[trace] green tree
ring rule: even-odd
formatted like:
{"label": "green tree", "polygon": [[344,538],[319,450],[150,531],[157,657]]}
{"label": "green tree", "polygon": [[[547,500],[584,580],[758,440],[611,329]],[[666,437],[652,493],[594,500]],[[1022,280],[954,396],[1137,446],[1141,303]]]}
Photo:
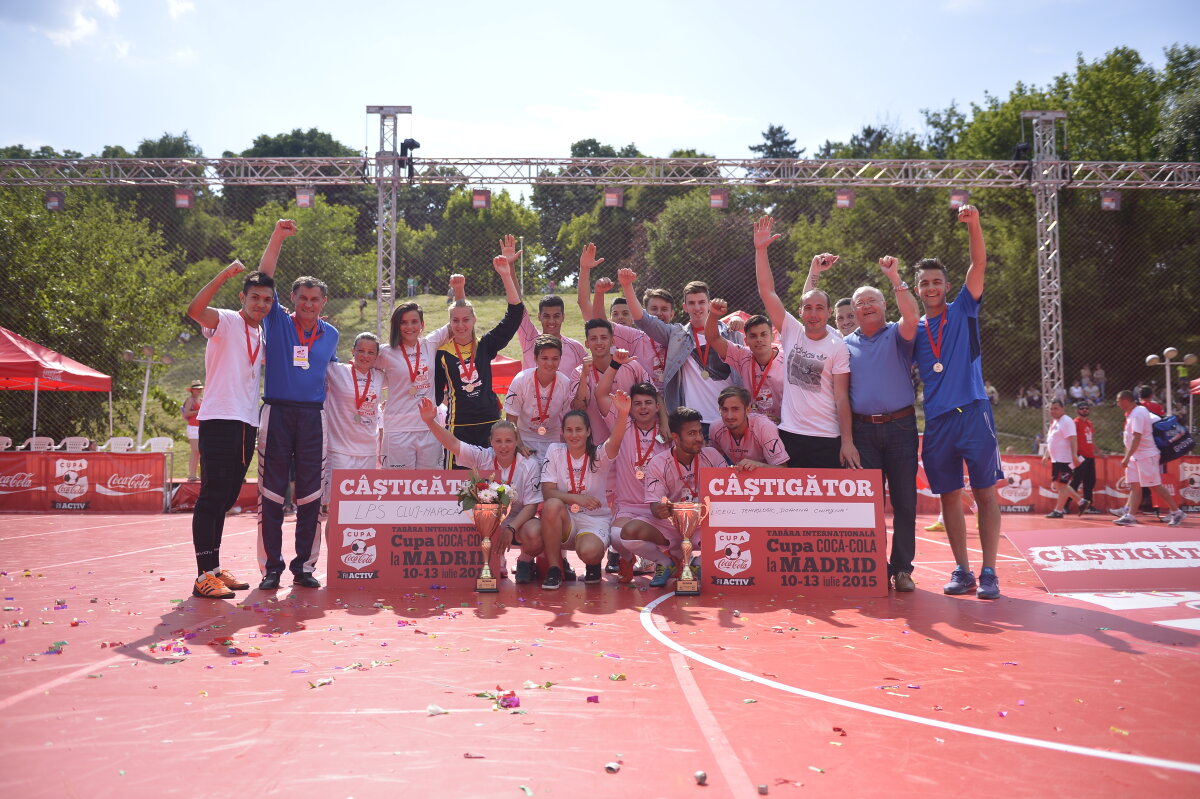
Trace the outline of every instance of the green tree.
{"label": "green tree", "polygon": [[801,157],[806,148],[795,149],[796,141],[784,127],[769,123],[768,129],[762,133],[763,143],[751,145],[747,148],[759,158],[778,159],[796,159]]}
{"label": "green tree", "polygon": [[433,279],[435,289],[446,285],[450,274],[461,273],[468,278],[468,294],[502,294],[502,285],[492,268],[492,260],[499,252],[499,241],[506,234],[525,237],[524,252],[527,282],[540,249],[538,242],[538,218],[535,212],[517,202],[505,191],[492,195],[489,209],[473,209],[471,191],[463,189],[453,192],[448,203],[441,229],[437,233],[437,249],[440,255],[440,261]]}
{"label": "green tree", "polygon": [[[0,325],[113,377],[115,400],[141,396],[141,367],[122,361],[120,353],[146,343],[168,353],[182,327],[181,277],[171,268],[173,258],[158,230],[96,189],[73,189],[66,211],[48,213],[43,206],[41,190],[5,188],[0,189],[0,252],[4,253],[4,272],[10,296],[21,298],[0,308]],[[94,437],[107,434],[107,410],[104,394],[60,392],[48,404],[43,397],[38,433],[58,437],[80,433]],[[30,392],[0,391],[0,416],[12,430],[29,429],[32,404]]]}

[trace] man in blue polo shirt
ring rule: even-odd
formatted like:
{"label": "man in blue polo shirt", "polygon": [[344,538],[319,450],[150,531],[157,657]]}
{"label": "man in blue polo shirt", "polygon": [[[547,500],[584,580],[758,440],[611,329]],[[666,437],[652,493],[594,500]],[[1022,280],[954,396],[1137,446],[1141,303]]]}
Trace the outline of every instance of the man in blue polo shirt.
{"label": "man in blue polo shirt", "polygon": [[971,264],[962,287],[953,301],[947,304],[949,286],[946,269],[935,257],[922,260],[916,266],[917,291],[926,311],[917,329],[914,355],[923,383],[925,430],[922,459],[932,493],[939,494],[947,537],[957,565],[943,591],[947,594],[966,594],[977,587],[976,577],[970,569],[965,522],[960,495],[963,488],[963,462],[966,466],[977,505],[982,558],[982,567],[976,592],[979,598],[994,599],[1001,595],[995,569],[1000,533],[1000,514],[994,485],[1003,478],[993,415],[982,378],[979,315],[986,268],[986,251],[977,208],[967,205],[959,210],[958,220],[968,225]]}
{"label": "man in blue polo shirt", "polygon": [[857,329],[845,336],[850,358],[850,401],[853,418],[853,437],[863,468],[881,469],[886,479],[893,516],[893,533],[888,572],[898,592],[911,592],[915,587],[911,574],[915,552],[916,479],[918,467],[918,433],[914,409],[915,395],[910,373],[919,313],[917,303],[908,286],[899,276],[897,259],[890,255],[879,259],[880,269],[892,284],[901,316],[899,323],[886,321],[886,302],[882,291],[870,286],[862,286],[853,293],[852,302]]}
{"label": "man in blue polo shirt", "polygon": [[[265,389],[258,436],[260,502],[259,521],[259,558],[263,576],[259,590],[277,590],[285,565],[292,571],[295,585],[312,588],[321,587],[313,574],[320,549],[319,515],[325,445],[323,419],[328,364],[336,359],[339,331],[319,318],[327,300],[327,285],[315,277],[306,276],[295,279],[290,296],[295,313],[288,313],[277,300],[264,321],[266,336]],[[296,509],[295,558],[287,565],[282,557],[282,531],[284,496],[294,468]],[[260,263],[260,271],[272,277],[283,240],[297,231],[292,220],[279,220]]]}

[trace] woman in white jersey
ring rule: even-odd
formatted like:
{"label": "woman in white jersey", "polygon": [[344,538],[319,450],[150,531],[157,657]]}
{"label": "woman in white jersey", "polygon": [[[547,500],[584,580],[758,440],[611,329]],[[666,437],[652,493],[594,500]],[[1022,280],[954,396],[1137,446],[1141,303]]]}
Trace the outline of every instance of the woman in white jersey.
{"label": "woman in white jersey", "polygon": [[362,332],[354,340],[351,363],[332,363],[327,370],[324,421],[327,439],[323,486],[323,506],[329,503],[332,469],[376,469],[378,464],[379,397],[384,381],[384,373],[375,367],[380,350],[378,337],[374,333]]}
{"label": "woman in white jersey", "polygon": [[541,517],[543,542],[549,567],[542,588],[548,590],[558,589],[563,581],[561,549],[573,549],[585,565],[584,583],[598,583],[602,579],[601,562],[609,545],[611,512],[606,500],[610,467],[617,456],[626,430],[631,401],[629,395],[619,390],[611,397],[617,416],[607,441],[598,448],[591,440],[591,428],[586,411],[573,410],[564,415],[562,431],[563,443],[550,445],[542,474],[543,506]]}
{"label": "woman in white jersey", "polygon": [[417,302],[406,302],[396,306],[391,318],[390,344],[382,348],[377,365],[385,372],[388,398],[383,415],[384,434],[381,459],[383,468],[422,469],[440,469],[444,461],[443,452],[435,437],[426,428],[420,417],[418,404],[421,399],[433,397],[436,350],[447,339],[448,329],[444,326],[422,338],[424,323],[423,310]]}
{"label": "woman in white jersey", "polygon": [[515,541],[522,550],[517,562],[515,583],[527,583],[532,580],[534,559],[543,551],[540,522],[535,515],[542,496],[540,487],[541,463],[522,443],[518,430],[512,422],[501,420],[492,425],[487,449],[461,441],[436,422],[436,408],[430,399],[422,398],[419,408],[421,420],[443,448],[453,455],[457,464],[475,470],[482,478],[512,486],[516,493],[516,498],[503,525],[493,539],[491,568],[500,578],[508,575],[503,553]]}

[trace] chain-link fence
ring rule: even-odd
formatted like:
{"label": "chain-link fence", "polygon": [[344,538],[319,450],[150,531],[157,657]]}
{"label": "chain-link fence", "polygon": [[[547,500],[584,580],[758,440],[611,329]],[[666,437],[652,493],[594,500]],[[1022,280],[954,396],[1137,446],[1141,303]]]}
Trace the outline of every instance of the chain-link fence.
{"label": "chain-link fence", "polygon": [[[278,217],[296,218],[300,233],[285,243],[278,274],[283,281],[313,273],[330,284],[329,316],[343,331],[347,350],[355,332],[375,328],[375,188],[368,185],[319,189],[313,207],[297,208],[294,188],[250,185],[195,192],[190,209],[178,208],[173,188],[77,186],[66,190],[63,210],[48,211],[43,188],[0,188],[0,269],[10,293],[0,309],[0,325],[113,377],[113,435],[136,434],[147,362],[151,360],[145,434],[183,438],[179,408],[191,380],[203,378],[203,340],[184,310],[198,289],[235,256],[253,269]],[[601,188],[536,185],[528,198],[493,192],[488,208],[476,208],[469,189],[417,184],[400,192],[396,293],[423,302],[430,326],[441,324],[448,277],[463,272],[471,297],[500,294],[490,262],[504,233],[522,237],[522,285],[532,308],[543,293],[559,293],[567,302],[566,334],[582,338],[582,324],[575,306],[579,251],[593,241],[605,263],[592,272],[593,281],[627,266],[639,274],[638,289],[661,285],[679,297],[684,283],[701,279],[734,310],[761,311],[753,273],[752,219],[771,212],[783,237],[770,251],[779,291],[794,308],[813,253],[829,251],[842,257],[821,282],[835,300],[863,284],[886,286],[875,263],[884,254],[896,255],[906,268],[925,256],[938,255],[960,285],[969,261],[965,228],[956,221],[948,189],[858,188],[850,208],[840,207],[835,188],[730,188],[727,208],[712,208],[709,187],[628,186],[614,208]],[[1119,449],[1120,415],[1111,402],[1117,390],[1147,383],[1165,400],[1167,371],[1144,360],[1172,345],[1183,355],[1200,349],[1200,198],[1193,191],[1125,191],[1118,211],[1102,210],[1098,190],[1065,190],[1059,194],[1066,395],[1097,398],[1097,441],[1103,450]],[[982,326],[985,377],[994,388],[1001,446],[1033,452],[1043,424],[1034,197],[1027,189],[980,189],[970,199],[980,209],[989,252]],[[107,396],[102,394],[58,392],[39,396],[38,434],[58,438],[79,434],[103,441],[109,435]],[[0,390],[0,433],[21,443],[32,431],[32,392]],[[1170,375],[1176,411],[1188,412],[1187,384],[1200,370],[1180,367]],[[478,303],[481,328],[500,317],[504,303],[498,298]],[[225,286],[215,303],[236,308],[237,286]]]}

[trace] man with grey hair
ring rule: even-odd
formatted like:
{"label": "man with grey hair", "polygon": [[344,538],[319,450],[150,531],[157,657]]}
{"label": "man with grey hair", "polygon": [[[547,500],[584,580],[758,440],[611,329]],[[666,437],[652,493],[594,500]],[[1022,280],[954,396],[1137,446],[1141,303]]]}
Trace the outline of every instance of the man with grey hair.
{"label": "man with grey hair", "polygon": [[[260,506],[259,515],[259,561],[263,576],[259,590],[278,590],[285,565],[291,570],[295,585],[310,588],[321,587],[313,574],[320,550],[319,516],[325,448],[324,408],[328,365],[335,360],[339,336],[337,329],[320,318],[327,301],[327,284],[313,276],[298,277],[292,285],[291,298],[294,313],[287,313],[277,300],[264,321],[266,337],[265,389],[258,434]],[[296,507],[295,558],[287,565],[282,556],[282,530],[284,497],[294,469]],[[290,220],[279,221],[260,264],[261,272],[273,277],[282,241],[296,229]]]}
{"label": "man with grey hair", "polygon": [[918,305],[908,286],[899,276],[897,258],[885,255],[878,262],[882,272],[892,285],[901,317],[899,323],[886,321],[886,299],[879,289],[869,286],[858,287],[853,294],[852,301],[857,329],[845,336],[850,358],[850,403],[853,416],[853,439],[863,467],[882,470],[893,512],[893,533],[889,566],[889,574],[897,591],[908,592],[915,588],[911,575],[915,549],[916,479],[918,468],[918,433],[914,408],[915,392],[909,372],[919,316]]}

